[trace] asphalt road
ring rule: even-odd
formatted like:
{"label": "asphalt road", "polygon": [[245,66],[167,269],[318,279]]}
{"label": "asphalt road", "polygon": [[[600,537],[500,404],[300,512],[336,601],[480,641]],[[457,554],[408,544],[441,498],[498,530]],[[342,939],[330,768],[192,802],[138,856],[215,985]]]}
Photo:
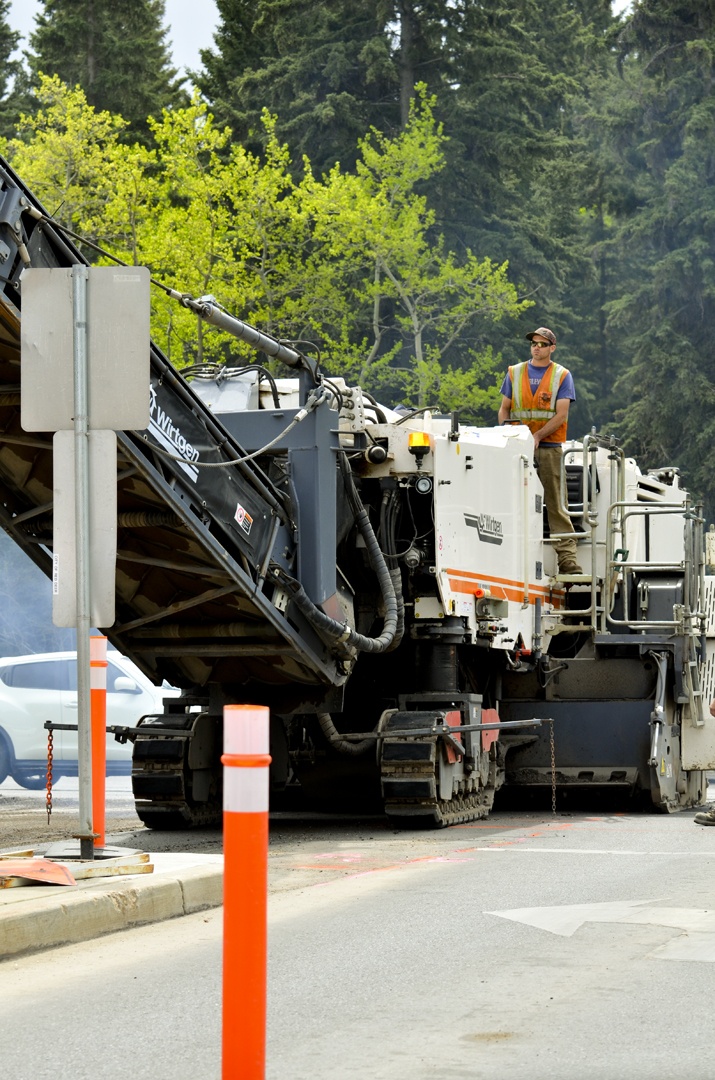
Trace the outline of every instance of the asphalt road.
{"label": "asphalt road", "polygon": [[[693,825],[692,813],[670,816],[578,813],[556,816],[512,811],[497,813],[489,821],[431,833],[397,833],[381,819],[314,819],[282,814],[272,820],[269,917],[269,1080],[413,1080],[468,1077],[513,1080],[654,1080],[670,1075],[709,1080],[714,1074],[709,1017],[715,971],[715,830]],[[75,1080],[123,1077],[129,1069],[136,1080],[216,1080],[220,1075],[222,912],[214,911],[0,964],[0,1025],[3,1030],[3,1066],[8,1073],[29,1071],[34,1080],[70,1075]]]}

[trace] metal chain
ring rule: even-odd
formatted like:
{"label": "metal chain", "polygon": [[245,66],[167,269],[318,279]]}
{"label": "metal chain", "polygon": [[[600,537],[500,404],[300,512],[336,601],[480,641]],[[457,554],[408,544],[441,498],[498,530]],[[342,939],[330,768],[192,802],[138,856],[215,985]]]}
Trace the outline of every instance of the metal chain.
{"label": "metal chain", "polygon": [[46,773],[46,799],[47,821],[49,826],[52,810],[52,791],[53,769],[53,731],[51,728],[48,732],[47,772]]}
{"label": "metal chain", "polygon": [[552,814],[556,816],[556,775],[555,752],[554,727],[554,721],[552,719],[548,721],[549,725],[550,737],[551,772],[552,796]]}

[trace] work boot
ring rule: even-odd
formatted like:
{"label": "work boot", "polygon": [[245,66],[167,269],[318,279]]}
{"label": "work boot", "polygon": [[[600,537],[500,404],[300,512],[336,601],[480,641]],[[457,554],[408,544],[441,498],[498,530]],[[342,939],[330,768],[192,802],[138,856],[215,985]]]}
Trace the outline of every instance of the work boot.
{"label": "work boot", "polygon": [[697,813],[694,818],[694,822],[701,825],[710,825],[715,826],[715,807],[709,810]]}
{"label": "work boot", "polygon": [[579,575],[583,573],[582,568],[573,560],[566,561],[559,566],[559,574],[574,575]]}

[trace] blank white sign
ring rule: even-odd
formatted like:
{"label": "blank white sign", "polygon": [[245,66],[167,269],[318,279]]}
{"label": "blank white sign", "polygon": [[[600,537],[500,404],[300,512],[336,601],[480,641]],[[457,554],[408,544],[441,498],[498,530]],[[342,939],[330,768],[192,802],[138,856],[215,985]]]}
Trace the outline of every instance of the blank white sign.
{"label": "blank white sign", "polygon": [[[89,267],[87,286],[88,426],[92,429],[143,430],[149,425],[150,366],[150,273],[146,267]],[[27,268],[21,276],[21,425],[25,431],[50,431],[69,430],[74,427],[74,324],[72,268]]]}
{"label": "blank white sign", "polygon": [[[114,431],[91,431],[89,435],[89,533],[88,541],[90,592],[90,622],[93,627],[111,628],[115,619],[115,581],[117,538],[117,512],[116,471],[117,439]],[[59,627],[73,627],[77,625],[76,582],[77,541],[75,515],[75,433],[70,431],[58,431],[53,438],[53,624]]]}

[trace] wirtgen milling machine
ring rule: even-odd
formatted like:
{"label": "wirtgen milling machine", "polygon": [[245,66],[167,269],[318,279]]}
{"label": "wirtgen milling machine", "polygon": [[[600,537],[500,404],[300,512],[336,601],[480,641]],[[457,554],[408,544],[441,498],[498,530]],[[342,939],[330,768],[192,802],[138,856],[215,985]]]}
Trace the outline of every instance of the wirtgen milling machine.
{"label": "wirtgen milling machine", "polygon": [[[579,537],[580,576],[560,577],[545,526],[542,488],[533,463],[533,438],[525,426],[474,428],[421,411],[403,415],[379,405],[357,387],[323,377],[311,357],[232,318],[212,299],[175,296],[202,318],[295,368],[296,379],[277,379],[257,362],[247,368],[203,367],[178,374],[155,347],[151,352],[151,420],[147,430],[119,432],[117,457],[118,535],[115,624],[101,630],[155,682],[165,679],[184,690],[163,715],[144,717],[133,738],[133,785],[138,815],[150,827],[183,827],[220,819],[222,711],[225,704],[264,704],[271,709],[272,790],[295,784],[335,807],[378,798],[396,823],[444,825],[484,817],[501,785],[620,789],[668,811],[704,801],[704,769],[715,766],[715,725],[706,706],[713,692],[713,669],[705,662],[706,636],[714,631],[712,578],[704,576],[702,518],[672,468],[644,474],[613,440],[594,433],[566,445],[564,493]],[[22,279],[27,268],[68,267],[84,259],[7,166],[0,169],[0,512],[2,526],[49,576],[52,568],[52,436],[23,431],[20,422]]]}

